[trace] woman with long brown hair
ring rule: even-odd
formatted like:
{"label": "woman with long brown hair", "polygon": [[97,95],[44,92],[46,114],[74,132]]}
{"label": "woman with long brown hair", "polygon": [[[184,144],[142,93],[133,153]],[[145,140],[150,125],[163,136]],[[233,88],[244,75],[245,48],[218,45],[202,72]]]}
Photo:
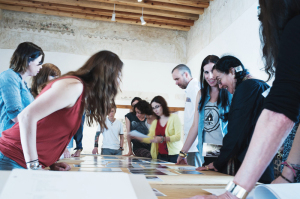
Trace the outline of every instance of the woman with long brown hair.
{"label": "woman with long brown hair", "polygon": [[100,51],[89,58],[85,64],[76,71],[70,72],[62,77],[51,82],[44,88],[39,96],[27,107],[18,116],[19,122],[12,128],[3,132],[3,136],[0,139],[0,169],[9,169],[18,168],[37,169],[50,166],[52,170],[70,170],[69,164],[61,163],[55,163],[59,158],[79,127],[84,108],[87,112],[87,121],[89,125],[95,122],[100,124],[101,128],[106,128],[105,121],[111,102],[115,97],[118,91],[121,72],[123,64],[117,55],[109,51]]}

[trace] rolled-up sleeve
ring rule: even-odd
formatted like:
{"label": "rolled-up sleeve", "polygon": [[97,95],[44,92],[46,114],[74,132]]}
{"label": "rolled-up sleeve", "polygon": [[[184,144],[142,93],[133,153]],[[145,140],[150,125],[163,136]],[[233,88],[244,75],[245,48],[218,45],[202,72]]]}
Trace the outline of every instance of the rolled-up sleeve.
{"label": "rolled-up sleeve", "polygon": [[3,101],[5,105],[7,114],[10,119],[12,119],[16,118],[18,114],[22,111],[22,101],[20,93],[20,85],[18,81],[12,77],[6,77],[8,76],[5,77],[0,79],[0,89]]}
{"label": "rolled-up sleeve", "polygon": [[298,120],[300,113],[300,15],[293,18],[286,26],[283,32],[280,44],[278,59],[278,64],[276,69],[275,78],[274,82],[269,94],[266,99],[264,106],[264,108],[270,110],[274,112],[281,113],[290,119],[295,122]]}

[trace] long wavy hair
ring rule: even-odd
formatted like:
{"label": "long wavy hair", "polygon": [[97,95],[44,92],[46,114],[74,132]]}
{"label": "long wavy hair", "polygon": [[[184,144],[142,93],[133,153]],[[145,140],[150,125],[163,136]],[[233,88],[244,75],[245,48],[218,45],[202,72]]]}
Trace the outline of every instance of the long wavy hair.
{"label": "long wavy hair", "polygon": [[[208,90],[210,87],[204,77],[204,66],[210,63],[214,63],[215,64],[219,61],[219,57],[215,55],[208,55],[203,61],[201,65],[200,75],[201,91],[201,98],[199,104],[199,113],[205,106],[205,102],[207,95]],[[221,106],[225,111],[229,104],[230,104],[229,99],[229,94],[227,90],[221,89],[220,89],[218,98],[217,103],[218,105],[221,104]]]}
{"label": "long wavy hair", "polygon": [[119,87],[119,83],[122,70],[123,66],[123,63],[120,59],[115,53],[108,51],[100,51],[90,57],[84,65],[76,71],[73,71],[66,74],[63,76],[75,76],[79,78],[83,81],[85,90],[85,107],[87,122],[89,126],[95,122],[100,124],[101,129],[107,128],[105,124],[106,117],[111,109],[111,103],[114,103],[114,99],[117,94]]}
{"label": "long wavy hair", "polygon": [[32,77],[31,92],[35,99],[36,97],[45,86],[48,81],[48,77],[50,76],[57,77],[61,76],[61,72],[59,68],[53,64],[49,63],[46,63],[42,65],[42,68],[36,76]]}
{"label": "long wavy hair", "polygon": [[260,31],[260,37],[262,46],[263,58],[265,66],[264,70],[269,75],[268,82],[275,74],[275,70],[277,65],[278,60],[279,46],[281,36],[285,27],[289,21],[294,17],[300,14],[300,0],[259,0],[260,8],[260,13],[258,17],[261,22]]}

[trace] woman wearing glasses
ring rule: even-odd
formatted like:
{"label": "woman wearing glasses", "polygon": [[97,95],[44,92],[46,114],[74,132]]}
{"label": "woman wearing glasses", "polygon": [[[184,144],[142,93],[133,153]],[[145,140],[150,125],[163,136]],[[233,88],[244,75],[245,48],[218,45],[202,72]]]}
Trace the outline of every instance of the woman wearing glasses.
{"label": "woman wearing glasses", "polygon": [[231,94],[226,90],[220,90],[218,87],[217,82],[213,76],[212,69],[214,65],[219,61],[219,57],[212,55],[208,55],[203,61],[201,65],[200,79],[201,85],[201,89],[198,93],[195,106],[195,111],[194,120],[189,132],[188,136],[181,151],[183,153],[178,157],[177,164],[187,164],[186,158],[184,158],[185,155],[198,135],[198,146],[200,157],[201,165],[205,164],[207,165],[212,162],[217,158],[214,157],[204,157],[202,154],[203,148],[203,144],[206,143],[218,145],[222,145],[223,138],[227,133],[227,122],[225,118],[223,118],[224,114],[228,112],[230,104],[231,98]]}
{"label": "woman wearing glasses", "polygon": [[157,96],[152,99],[151,104],[153,111],[158,118],[158,119],[153,121],[149,130],[149,135],[148,133],[149,138],[142,139],[142,141],[147,143],[151,143],[151,153],[152,159],[159,159],[170,162],[176,163],[179,152],[182,146],[181,137],[181,123],[179,117],[175,114],[170,114],[167,104],[164,98],[160,96]]}
{"label": "woman wearing glasses", "polygon": [[[264,105],[266,90],[268,93],[269,86],[264,82],[260,80],[252,78],[244,67],[240,60],[232,56],[223,56],[213,68],[213,73],[219,85],[219,89],[227,89],[233,96],[231,106],[228,115],[228,132],[223,140],[223,145],[220,150],[220,154],[217,159],[206,167],[197,168],[201,170],[213,169],[222,172],[226,171],[227,164],[230,159],[235,161],[235,172],[238,170],[245,157],[247,151],[253,134],[255,125],[263,109],[263,103]],[[258,182],[265,183],[271,183],[274,178],[273,164],[271,162]]]}

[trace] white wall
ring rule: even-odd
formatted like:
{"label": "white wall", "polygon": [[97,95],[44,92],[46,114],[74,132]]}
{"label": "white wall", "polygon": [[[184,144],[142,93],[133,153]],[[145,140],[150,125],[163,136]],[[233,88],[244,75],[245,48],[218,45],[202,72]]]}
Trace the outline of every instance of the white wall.
{"label": "white wall", "polygon": [[255,78],[261,79],[266,81],[268,77],[264,71],[260,70],[263,66],[261,51],[261,47],[259,35],[259,26],[260,24],[257,17],[257,8],[258,4],[256,1],[247,11],[238,18],[225,30],[220,34],[210,43],[187,63],[188,66],[191,67],[193,74],[196,74],[196,77],[199,78],[200,72],[200,67],[203,60],[206,56],[213,54],[219,56],[227,54],[235,56],[241,60],[244,65]]}

